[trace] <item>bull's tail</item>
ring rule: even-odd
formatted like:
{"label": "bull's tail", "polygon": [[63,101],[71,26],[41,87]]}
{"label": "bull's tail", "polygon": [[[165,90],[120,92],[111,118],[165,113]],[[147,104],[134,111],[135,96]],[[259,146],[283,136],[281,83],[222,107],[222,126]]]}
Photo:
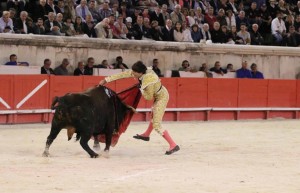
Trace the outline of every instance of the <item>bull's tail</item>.
{"label": "bull's tail", "polygon": [[54,98],[51,105],[51,109],[54,110],[56,109],[56,106],[55,106],[59,101],[59,97],[55,96],[57,97],[54,97]]}

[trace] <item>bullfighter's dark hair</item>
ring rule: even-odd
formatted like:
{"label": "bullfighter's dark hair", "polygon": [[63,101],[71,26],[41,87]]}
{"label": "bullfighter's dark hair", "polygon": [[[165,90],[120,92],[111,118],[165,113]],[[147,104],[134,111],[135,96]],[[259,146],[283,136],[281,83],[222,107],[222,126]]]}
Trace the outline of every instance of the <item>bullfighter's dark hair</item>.
{"label": "bullfighter's dark hair", "polygon": [[144,74],[146,73],[147,68],[143,62],[141,61],[137,61],[137,62],[133,64],[132,69],[135,73],[136,72]]}

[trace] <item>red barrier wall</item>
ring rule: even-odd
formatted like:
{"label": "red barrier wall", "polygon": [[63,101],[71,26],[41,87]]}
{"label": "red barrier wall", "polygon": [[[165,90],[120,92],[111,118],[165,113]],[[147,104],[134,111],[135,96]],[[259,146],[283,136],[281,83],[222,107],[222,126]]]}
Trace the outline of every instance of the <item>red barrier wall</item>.
{"label": "red barrier wall", "polygon": [[[262,80],[240,79],[184,78],[161,78],[163,85],[169,90],[170,98],[167,108],[181,109],[179,110],[166,111],[164,120],[168,121],[211,120],[258,119],[281,117],[288,118],[299,118],[298,110],[291,109],[279,110],[273,110],[269,108],[293,108],[300,107],[300,80]],[[2,75],[0,78],[0,123],[20,123],[47,122],[51,120],[53,114],[45,112],[35,112],[27,113],[22,111],[40,109],[49,110],[52,99],[56,96],[61,96],[67,93],[80,92],[90,87],[97,85],[104,77],[88,76],[60,76],[34,75]],[[135,79],[131,78],[124,80],[120,80],[106,84],[107,86],[118,92],[138,83]],[[141,121],[150,120],[150,112],[145,111],[134,115],[133,121]],[[146,110],[151,108],[153,101],[146,101],[142,99],[139,104],[138,108]],[[9,113],[5,110],[13,110],[18,111],[18,113]],[[10,109],[6,107],[5,103],[11,107]],[[191,110],[191,108],[199,108],[196,110]],[[254,108],[257,110],[249,110],[249,108]]]}

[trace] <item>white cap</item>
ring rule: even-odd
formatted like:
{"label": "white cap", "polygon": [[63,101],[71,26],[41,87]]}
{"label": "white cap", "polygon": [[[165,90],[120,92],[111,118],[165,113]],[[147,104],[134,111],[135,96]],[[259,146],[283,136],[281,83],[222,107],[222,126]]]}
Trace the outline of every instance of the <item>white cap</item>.
{"label": "white cap", "polygon": [[126,20],[126,22],[128,22],[132,23],[132,18],[131,17],[127,17]]}

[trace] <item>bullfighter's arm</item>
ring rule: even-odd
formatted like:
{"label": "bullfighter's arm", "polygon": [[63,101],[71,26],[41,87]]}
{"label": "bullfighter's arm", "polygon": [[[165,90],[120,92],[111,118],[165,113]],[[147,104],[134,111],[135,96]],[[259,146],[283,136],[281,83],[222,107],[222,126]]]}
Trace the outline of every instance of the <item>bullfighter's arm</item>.
{"label": "bullfighter's arm", "polygon": [[126,71],[116,74],[109,76],[108,76],[105,78],[106,82],[110,82],[120,79],[133,77],[132,72],[132,70],[126,70]]}

